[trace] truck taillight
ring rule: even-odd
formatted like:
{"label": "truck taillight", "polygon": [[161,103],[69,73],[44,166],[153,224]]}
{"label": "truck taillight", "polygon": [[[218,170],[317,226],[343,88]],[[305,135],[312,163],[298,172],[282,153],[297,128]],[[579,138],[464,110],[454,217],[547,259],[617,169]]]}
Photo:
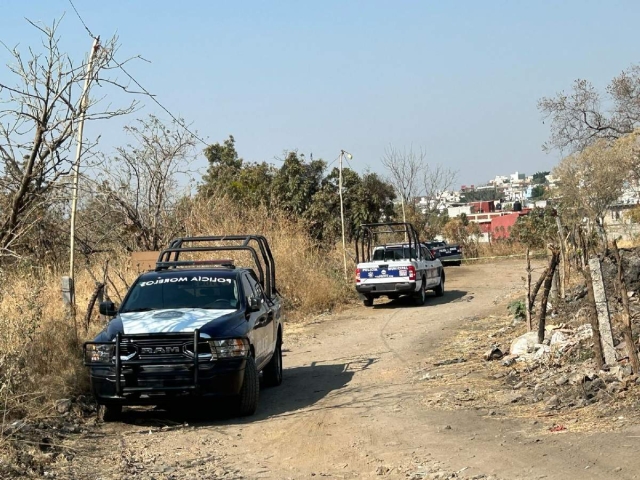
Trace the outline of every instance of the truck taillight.
{"label": "truck taillight", "polygon": [[356,283],[360,283],[360,270],[358,267],[356,270]]}
{"label": "truck taillight", "polygon": [[414,266],[412,265],[411,264],[408,268],[408,273],[410,282],[411,281],[415,281],[416,279],[416,270]]}

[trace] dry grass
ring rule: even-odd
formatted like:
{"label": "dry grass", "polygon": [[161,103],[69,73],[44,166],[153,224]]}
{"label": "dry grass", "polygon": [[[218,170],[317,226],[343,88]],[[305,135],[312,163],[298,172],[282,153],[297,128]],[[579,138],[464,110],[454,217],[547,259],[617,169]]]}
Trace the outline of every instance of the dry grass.
{"label": "dry grass", "polygon": [[[74,320],[65,309],[60,293],[61,277],[66,274],[66,267],[37,267],[21,265],[0,273],[0,423],[4,425],[11,420],[27,416],[32,418],[50,415],[55,400],[85,393],[88,387],[86,369],[82,366],[81,343],[93,337],[102,327],[94,310],[88,330],[83,324],[89,300],[95,290],[96,280],[103,281],[105,264],[108,260],[108,295],[116,302],[120,301],[130,283],[135,280],[137,273],[128,263],[128,254],[122,252],[96,257],[79,265],[76,277],[76,293],[78,309]],[[354,298],[351,286],[342,275],[342,258],[338,249],[321,250],[310,240],[302,223],[283,214],[268,212],[264,209],[245,211],[225,201],[204,204],[193,203],[187,211],[182,236],[259,233],[266,236],[274,254],[277,271],[277,285],[285,300],[288,321],[297,320],[334,309]],[[242,264],[248,258],[237,258]]]}
{"label": "dry grass", "polygon": [[233,215],[228,214],[230,207],[226,201],[222,200],[217,203],[195,204],[185,224],[187,236],[258,233],[267,237],[275,259],[278,288],[284,297],[289,311],[295,319],[329,310],[348,301],[353,298],[352,285],[343,279],[342,264],[342,256],[337,248],[320,250],[308,236],[303,223],[282,213],[267,212],[264,208],[237,212]]}

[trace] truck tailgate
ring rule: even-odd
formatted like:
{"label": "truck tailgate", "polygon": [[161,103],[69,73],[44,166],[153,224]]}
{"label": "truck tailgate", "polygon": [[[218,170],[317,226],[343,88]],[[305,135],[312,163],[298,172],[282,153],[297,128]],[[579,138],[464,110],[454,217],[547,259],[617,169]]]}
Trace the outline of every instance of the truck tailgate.
{"label": "truck tailgate", "polygon": [[384,263],[368,263],[358,265],[359,273],[359,278],[361,283],[384,283],[390,281],[409,281],[409,263],[407,262],[400,263],[396,262],[392,263]]}

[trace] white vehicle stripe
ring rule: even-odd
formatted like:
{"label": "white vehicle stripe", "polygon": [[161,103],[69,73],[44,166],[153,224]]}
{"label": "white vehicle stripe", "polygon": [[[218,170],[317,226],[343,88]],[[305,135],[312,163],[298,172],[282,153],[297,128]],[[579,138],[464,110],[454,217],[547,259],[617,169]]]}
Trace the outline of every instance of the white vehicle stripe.
{"label": "white vehicle stripe", "polygon": [[233,309],[217,310],[209,309],[165,309],[146,312],[134,312],[121,314],[120,317],[122,321],[124,334],[143,334],[169,332],[192,332],[210,322],[228,314],[237,311]]}

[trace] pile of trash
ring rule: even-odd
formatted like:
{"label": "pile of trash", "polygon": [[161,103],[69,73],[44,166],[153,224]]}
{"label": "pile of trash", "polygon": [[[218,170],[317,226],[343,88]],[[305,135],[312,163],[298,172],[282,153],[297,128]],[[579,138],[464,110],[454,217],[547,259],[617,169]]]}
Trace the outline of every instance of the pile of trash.
{"label": "pile of trash", "polygon": [[568,352],[577,347],[583,342],[592,338],[593,334],[592,328],[590,324],[584,324],[574,329],[569,328],[565,325],[555,326],[551,325],[546,328],[546,337],[543,343],[538,343],[538,332],[528,332],[512,341],[508,355],[501,359],[504,366],[510,366],[517,362],[524,362],[528,364],[539,362],[548,364],[554,361],[560,361]]}
{"label": "pile of trash", "polygon": [[494,346],[483,355],[486,361],[498,361],[509,370],[494,377],[504,379],[513,392],[505,397],[505,403],[536,404],[541,402],[546,410],[557,410],[565,408],[582,408],[600,401],[609,402],[626,395],[630,391],[640,386],[640,378],[632,373],[631,367],[626,360],[626,347],[623,341],[617,345],[620,360],[616,366],[610,366],[605,370],[597,371],[593,358],[593,331],[591,325],[582,323],[574,328],[565,324],[546,326],[544,342],[538,343],[538,332],[531,332],[520,335],[511,342],[508,352],[503,353],[498,346]]}

